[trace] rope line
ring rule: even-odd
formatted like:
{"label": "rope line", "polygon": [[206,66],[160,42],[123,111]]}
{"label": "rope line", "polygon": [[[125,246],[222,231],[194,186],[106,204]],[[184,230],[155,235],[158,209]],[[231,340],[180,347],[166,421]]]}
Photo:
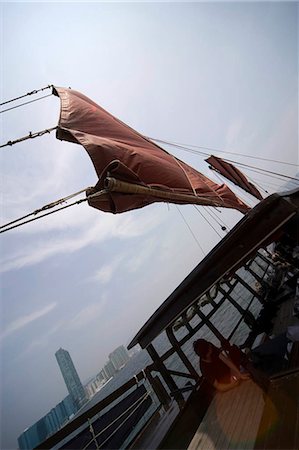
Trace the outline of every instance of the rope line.
{"label": "rope line", "polygon": [[[272,173],[263,169],[255,168],[249,168],[248,166],[247,170],[257,173],[257,174],[267,176],[272,178],[273,179],[281,180],[282,181],[286,182],[286,181],[283,177],[290,179],[289,183],[290,182],[296,185],[297,187],[299,180],[299,179],[295,178],[292,178],[285,175],[278,174]],[[268,172],[270,173],[267,173]]]}
{"label": "rope line", "polygon": [[[242,190],[241,193],[235,194],[238,198],[248,206],[252,207],[254,204],[252,200],[248,195],[244,198],[244,195],[248,194],[246,193],[248,192],[244,190],[240,187],[242,186],[237,185],[237,189],[238,188]],[[217,177],[221,184],[226,183],[227,183],[226,178],[225,176],[220,173],[216,170],[212,173]],[[233,183],[235,185],[237,184],[228,179],[228,186],[229,188],[229,183]],[[225,180],[226,181],[223,181],[222,176]]]}
{"label": "rope line", "polygon": [[0,148],[3,148],[7,146],[11,146],[18,143],[22,142],[29,139],[33,139],[37,137],[43,136],[45,134],[50,133],[58,128],[56,127],[58,126],[54,127],[37,132],[34,133],[30,132],[29,133],[29,134],[23,137],[17,139],[13,141],[8,141],[7,143],[0,145]]}
{"label": "rope line", "polygon": [[207,156],[211,156],[209,154],[202,152],[196,152],[196,150],[192,150],[190,147],[201,149],[204,149],[212,152],[216,152],[238,156],[245,157],[257,160],[260,160],[268,162],[273,162],[292,166],[299,167],[299,164],[295,164],[277,160],[270,159],[243,154],[240,154],[233,152],[226,151],[214,148],[207,147],[188,144],[174,143],[154,138],[152,138],[148,137],[148,139],[167,144],[179,147],[180,148],[185,148],[186,150],[190,149],[189,150],[194,153],[199,153]]}
{"label": "rope line", "polygon": [[279,173],[271,171],[265,169],[261,169],[255,166],[247,165],[243,163],[239,162],[236,162],[228,159],[224,159],[225,161],[233,163],[237,165],[238,165],[252,169],[256,169],[260,171],[274,175],[281,176],[288,179],[298,181],[299,183],[299,179],[294,177],[292,177]]}
{"label": "rope line", "polygon": [[82,202],[87,201],[87,198],[86,198],[65,206],[49,212],[37,217],[30,219],[19,224],[14,225],[8,228],[4,229],[0,231],[0,234],[13,229],[21,226],[34,221],[40,219],[44,217],[55,213],[59,211],[70,207],[76,204],[80,204]]}
{"label": "rope line", "polygon": [[5,225],[0,226],[0,230],[9,226],[26,218],[31,216],[32,215],[36,215],[40,213],[41,212],[54,207],[65,202],[78,195],[84,192],[90,188],[86,188],[79,191],[75,193],[48,204],[36,210],[10,222],[5,224]]}
{"label": "rope line", "polygon": [[25,97],[28,96],[36,94],[39,92],[44,91],[44,90],[53,88],[53,85],[48,85],[46,87],[31,91],[26,94],[20,96],[0,103],[0,106],[2,106],[6,104],[10,103]]}
{"label": "rope line", "polygon": [[225,229],[229,229],[228,225],[224,222],[222,218],[217,216],[217,215],[211,208],[211,211],[208,207],[204,206],[203,205],[204,210],[210,215],[212,219],[214,219],[216,223],[220,226],[223,231],[226,231],[222,228],[224,227]]}
{"label": "rope line", "polygon": [[203,249],[200,243],[192,230],[190,226],[186,220],[183,214],[177,205],[175,205],[183,220],[185,224],[188,228],[194,239],[198,245],[204,256],[206,256],[206,254]]}
{"label": "rope line", "polygon": [[[192,183],[190,178],[187,173],[187,172],[181,164],[180,162],[175,156],[171,155],[183,172],[187,179],[191,187],[193,192],[196,197],[199,197]],[[220,194],[214,189],[205,181],[204,176],[201,179],[201,180],[209,190],[213,192],[213,194],[216,194],[221,202],[224,202]],[[209,194],[206,196],[209,197]],[[210,197],[213,198],[213,196]]]}
{"label": "rope line", "polygon": [[89,441],[82,450],[86,450],[89,446],[90,444],[108,429],[116,422],[124,416],[131,409],[136,405],[137,405],[130,413],[125,419],[109,436],[105,441],[99,444],[101,448],[118,430],[133,414],[146,399],[149,395],[150,396],[151,392],[146,392],[141,398],[137,400],[126,410],[115,419],[96,435],[95,434],[95,439],[94,438]]}
{"label": "rope line", "polygon": [[193,192],[194,196],[197,196],[197,193],[188,175],[186,171],[181,164],[179,160],[172,155],[173,158],[178,165],[180,167],[188,181],[190,185]]}
{"label": "rope line", "polygon": [[193,205],[197,211],[204,219],[208,224],[209,225],[210,225],[219,237],[222,238],[221,234],[218,231],[209,221],[204,215],[198,208],[197,205]]}
{"label": "rope line", "polygon": [[30,101],[22,103],[18,105],[8,108],[4,110],[0,111],[0,115],[1,114],[8,111],[15,109],[28,104],[35,102],[48,97],[53,95],[52,93],[47,95],[46,95]]}
{"label": "rope line", "polygon": [[[285,178],[297,181],[299,181],[298,178],[290,177],[286,175],[280,173],[269,171],[265,169],[261,169],[257,167],[243,164],[243,163],[224,158],[222,160],[232,163],[236,165],[236,166],[241,165],[245,167],[253,169],[257,169],[263,172],[268,173],[274,175],[278,175]],[[153,140],[176,147],[182,150],[184,150],[190,153],[198,155],[198,154],[206,156],[210,156],[210,154],[194,150],[182,144],[178,144],[153,138]],[[255,157],[247,155],[244,155],[233,153],[234,155],[242,157],[242,156],[246,157],[250,157],[256,159],[261,159],[270,162],[274,162],[288,165],[292,166],[299,167],[297,164],[287,163],[282,161],[272,160],[264,158]],[[193,147],[202,148],[213,151],[217,151],[225,153],[232,153],[230,152],[226,152],[219,150],[206,147],[193,146]]]}
{"label": "rope line", "polygon": [[253,184],[257,186],[259,189],[264,191],[266,193],[264,194],[269,194],[269,192],[260,185],[259,184],[258,182],[254,180],[250,177],[247,175],[248,180]]}
{"label": "rope line", "polygon": [[[63,210],[75,205],[78,205],[89,200],[91,198],[103,195],[104,195],[108,192],[106,190],[102,190],[87,197],[74,202],[70,204],[56,209],[56,210],[48,212],[39,216],[25,221],[20,223],[1,230],[0,229],[0,234],[5,232],[16,228],[44,217],[55,213],[59,211]],[[28,217],[33,214],[32,213],[30,214],[23,217]],[[15,221],[14,222],[18,221],[23,219],[19,219]],[[2,228],[9,225],[4,225]]]}
{"label": "rope line", "polygon": [[[122,426],[137,410],[145,401],[150,395],[150,392],[147,392],[139,402],[137,405],[125,419],[114,431],[105,441],[100,444],[100,448],[103,448],[103,446]],[[130,408],[126,411],[127,412]],[[136,401],[135,403],[137,403]]]}

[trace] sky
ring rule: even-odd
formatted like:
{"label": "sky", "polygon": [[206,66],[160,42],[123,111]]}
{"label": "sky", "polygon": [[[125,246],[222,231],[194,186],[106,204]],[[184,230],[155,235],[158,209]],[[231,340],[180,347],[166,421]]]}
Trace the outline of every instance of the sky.
{"label": "sky", "polygon": [[[1,102],[52,84],[78,90],[145,136],[166,141],[216,149],[213,153],[253,167],[243,168],[244,172],[261,187],[263,196],[279,191],[288,179],[277,175],[273,177],[256,171],[255,167],[294,177],[298,171],[298,5],[294,2],[236,2],[232,3],[142,2],[97,2],[87,3],[1,2]],[[1,279],[1,446],[3,450],[17,448],[17,437],[68,394],[54,355],[60,346],[69,351],[82,381],[98,373],[111,351],[119,345],[127,345],[148,318],[219,240],[225,234],[220,225],[231,228],[242,216],[239,212],[221,209],[210,213],[208,208],[181,207],[160,203],[119,215],[104,213],[82,204],[0,235]],[[95,184],[97,179],[92,163],[83,147],[58,140],[52,134],[1,149],[1,223],[6,223],[57,199]],[[1,114],[1,144],[39,130],[56,126],[59,118],[59,99],[53,96]],[[203,155],[189,153],[166,144],[164,148],[216,181],[221,182],[208,168]],[[235,190],[251,207],[258,203],[252,197]],[[288,164],[266,161],[257,158],[280,161]],[[235,153],[227,155],[217,150]]]}

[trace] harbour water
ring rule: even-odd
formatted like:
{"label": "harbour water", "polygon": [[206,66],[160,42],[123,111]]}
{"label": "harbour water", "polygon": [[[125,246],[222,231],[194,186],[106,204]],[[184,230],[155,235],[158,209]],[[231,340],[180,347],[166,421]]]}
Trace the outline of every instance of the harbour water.
{"label": "harbour water", "polygon": [[[94,405],[114,391],[149,365],[152,361],[146,350],[141,350],[130,359],[126,366],[117,373],[110,382],[99,391],[94,396],[85,406],[81,413]],[[227,338],[231,331],[235,326],[239,319],[240,315],[229,301],[225,301],[215,315],[214,324],[219,331]],[[196,369],[198,368],[198,359],[193,350],[193,341],[197,338],[202,337],[217,344],[217,340],[211,331],[207,326],[203,326],[195,336],[183,346],[183,350]],[[241,286],[232,294],[244,310],[250,302],[250,310],[255,317],[257,317],[261,308],[261,303],[255,298],[252,302],[252,294]],[[163,354],[170,348],[170,344],[164,332],[152,342],[159,354]],[[242,323],[235,334],[232,338],[232,343],[239,345],[245,340],[248,334],[249,330],[248,326]],[[175,353],[165,363],[166,367],[173,370],[186,372],[186,369],[181,361]],[[256,282],[255,278],[243,269],[241,269],[241,275],[244,280],[253,286]],[[184,326],[175,333],[180,340],[186,331]],[[179,376],[176,380],[179,387],[182,387],[187,380]],[[194,326],[201,320],[196,315],[189,323]],[[208,313],[210,305],[207,305],[202,308],[203,313]],[[218,294],[220,298],[223,294]]]}
{"label": "harbour water", "polygon": [[[250,311],[254,317],[258,316],[262,306],[259,300],[253,295],[254,291],[246,289],[241,282],[235,283],[231,280],[233,284],[225,283],[221,285],[222,289],[230,292],[230,296],[238,305],[238,309],[227,299],[223,299],[223,294],[220,290],[214,300],[214,305],[219,303],[219,308],[215,308],[210,302],[201,307],[202,313],[209,317],[215,328],[221,333],[224,338],[229,338],[231,343],[239,345],[245,341],[250,330],[248,326],[241,320],[241,312]],[[79,416],[97,404],[151,364],[152,360],[146,350],[141,350],[133,355],[125,366],[98,392],[94,396],[76,415]],[[199,326],[201,321],[200,317],[196,313],[189,321],[192,328],[197,327],[197,332],[181,346],[183,351],[195,369],[199,369],[199,363],[198,358],[193,349],[193,341],[201,337],[219,346],[219,341],[207,325]],[[145,384],[146,388],[152,399],[152,405],[134,428],[123,444],[123,449],[139,431],[148,418],[160,407],[160,403],[155,395],[149,382],[146,380],[141,382]],[[165,366],[171,370],[183,373],[187,372],[185,365],[176,353],[172,353],[164,362]],[[152,343],[158,354],[162,356],[172,347],[164,331]],[[256,289],[256,278],[248,271],[242,268],[238,271],[239,281],[243,280],[251,286],[251,288]],[[129,393],[128,391],[93,417],[92,422],[103,416]],[[177,340],[181,341],[188,332],[187,328],[183,325],[174,329]],[[189,380],[182,376],[175,376],[175,382],[179,388],[184,387]],[[266,267],[259,266],[254,268],[261,276]],[[75,434],[86,429],[86,425],[82,425]],[[161,383],[167,388],[162,378]],[[133,387],[130,391],[137,389]],[[234,287],[232,292],[230,287]]]}

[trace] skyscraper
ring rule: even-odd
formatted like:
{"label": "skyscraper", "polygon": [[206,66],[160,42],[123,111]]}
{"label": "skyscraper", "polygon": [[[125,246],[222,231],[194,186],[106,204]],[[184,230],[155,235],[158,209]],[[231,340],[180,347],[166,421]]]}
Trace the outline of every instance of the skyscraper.
{"label": "skyscraper", "polygon": [[61,348],[55,353],[57,361],[69,393],[74,403],[78,409],[85,403],[86,397],[84,389],[78,375],[71,358],[69,352]]}
{"label": "skyscraper", "polygon": [[53,408],[44,416],[31,426],[26,429],[18,438],[18,444],[20,450],[30,450],[36,447],[48,437],[52,434],[61,428],[77,410],[74,405],[72,400],[69,395]]}
{"label": "skyscraper", "polygon": [[112,363],[116,370],[118,370],[126,364],[129,360],[130,359],[128,353],[124,347],[123,345],[116,349],[110,354],[109,355],[109,359]]}

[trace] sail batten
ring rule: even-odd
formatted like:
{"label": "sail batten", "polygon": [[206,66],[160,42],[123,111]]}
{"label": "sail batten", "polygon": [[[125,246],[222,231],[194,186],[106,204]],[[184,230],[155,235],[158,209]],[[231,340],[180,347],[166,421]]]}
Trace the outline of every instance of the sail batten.
{"label": "sail batten", "polygon": [[[184,162],[175,157],[115,117],[84,95],[74,90],[62,88],[55,88],[55,92],[60,97],[61,105],[60,117],[56,137],[60,139],[80,144],[84,147],[92,161],[99,180],[94,189],[95,192],[104,188],[106,178],[110,177],[119,181],[148,188],[141,193],[141,191],[129,193],[109,191],[109,201],[98,203],[94,198],[88,201],[89,205],[108,212],[119,213],[142,207],[158,201],[164,201],[178,203],[192,203],[230,208],[246,213],[249,209],[225,184],[217,184]],[[153,194],[156,189],[167,192],[166,196]],[[177,195],[185,195],[185,199],[178,199]]]}

